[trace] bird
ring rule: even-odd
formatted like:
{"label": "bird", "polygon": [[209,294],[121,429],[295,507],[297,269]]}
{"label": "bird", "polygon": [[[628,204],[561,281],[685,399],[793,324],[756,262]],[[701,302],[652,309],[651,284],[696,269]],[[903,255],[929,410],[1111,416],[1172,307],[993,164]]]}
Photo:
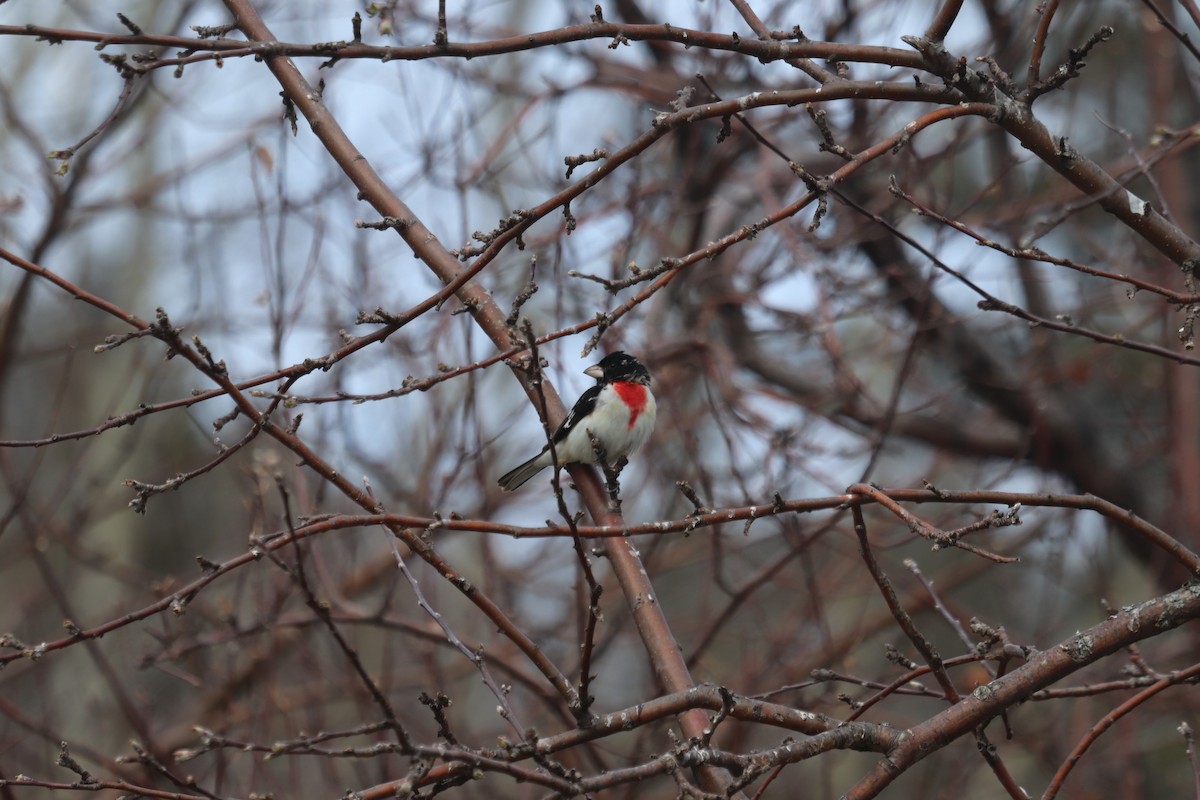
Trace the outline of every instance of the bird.
{"label": "bird", "polygon": [[638,359],[621,351],[614,351],[583,372],[598,381],[583,393],[552,437],[554,454],[552,458],[550,442],[536,455],[499,478],[498,483],[506,491],[513,491],[525,483],[541,470],[553,464],[555,456],[560,466],[574,463],[593,464],[597,462],[597,449],[591,440],[594,436],[605,461],[611,466],[630,455],[645,443],[654,428],[656,416],[656,401],[649,387],[651,378],[647,369]]}

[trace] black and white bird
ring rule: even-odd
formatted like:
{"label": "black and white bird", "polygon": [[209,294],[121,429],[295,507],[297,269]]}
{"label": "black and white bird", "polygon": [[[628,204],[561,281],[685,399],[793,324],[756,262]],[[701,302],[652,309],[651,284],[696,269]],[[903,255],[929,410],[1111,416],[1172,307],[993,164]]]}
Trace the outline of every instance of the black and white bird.
{"label": "black and white bird", "polygon": [[[656,416],[656,402],[649,388],[650,376],[645,366],[635,358],[621,351],[614,351],[583,372],[597,380],[596,384],[583,393],[552,437],[555,457],[560,465],[575,463],[594,464],[597,459],[592,437],[596,439],[606,461],[611,465],[630,455],[647,441],[654,427]],[[501,477],[498,482],[504,490],[511,491],[521,486],[541,470],[553,465],[549,442],[540,453]]]}

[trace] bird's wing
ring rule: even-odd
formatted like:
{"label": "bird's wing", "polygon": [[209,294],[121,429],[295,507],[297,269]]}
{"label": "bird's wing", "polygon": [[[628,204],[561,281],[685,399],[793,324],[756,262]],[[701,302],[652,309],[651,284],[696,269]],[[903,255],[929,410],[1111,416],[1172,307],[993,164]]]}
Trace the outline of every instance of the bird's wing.
{"label": "bird's wing", "polygon": [[563,441],[575,427],[580,420],[586,418],[595,409],[596,403],[603,386],[599,383],[588,389],[582,394],[555,433],[553,439],[556,444]]}

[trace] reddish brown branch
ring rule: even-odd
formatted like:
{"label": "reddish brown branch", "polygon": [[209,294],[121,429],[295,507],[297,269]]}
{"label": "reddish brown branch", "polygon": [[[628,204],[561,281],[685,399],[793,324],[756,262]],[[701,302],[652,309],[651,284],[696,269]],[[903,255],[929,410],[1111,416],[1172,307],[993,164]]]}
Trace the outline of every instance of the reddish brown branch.
{"label": "reddish brown branch", "polygon": [[174,790],[162,790],[139,785],[122,780],[99,780],[88,783],[65,783],[18,777],[11,779],[0,778],[0,789],[6,790],[23,787],[38,788],[62,792],[78,792],[90,794],[107,790],[119,792],[126,796],[157,798],[161,800],[207,800],[212,796],[207,794],[189,794]]}
{"label": "reddish brown branch", "polygon": [[991,82],[975,71],[963,68],[959,59],[950,54],[941,43],[919,38],[904,39],[925,56],[927,68],[942,77],[972,101],[990,104],[997,112],[995,122],[1019,143],[1109,213],[1190,274],[1200,267],[1200,245],[1145,201],[1128,191],[1106,171],[1070,145],[1066,137],[1053,134],[1033,113],[1027,102],[1016,101],[1001,94]]}
{"label": "reddish brown branch", "polygon": [[[265,61],[287,95],[310,124],[327,151],[359,189],[362,197],[384,216],[407,221],[396,230],[413,251],[439,278],[448,283],[461,276],[457,261],[362,157],[316,92],[289,59],[269,55]],[[669,691],[681,691],[694,685],[663,613],[654,600],[654,590],[630,541],[616,539],[606,542],[607,554],[630,607],[656,676]],[[540,649],[510,622],[500,609],[444,562],[425,541],[403,529],[392,529],[413,550],[436,567],[442,575],[499,623],[530,657],[543,664],[548,663]],[[505,315],[486,290],[475,282],[466,282],[456,292],[482,329],[501,350],[510,344]],[[268,431],[335,487],[365,509],[373,510],[376,503],[292,436],[270,424]],[[623,525],[621,518],[607,510],[604,494],[593,470],[575,465],[570,471],[594,520],[602,524]],[[240,29],[252,40],[272,43],[275,38],[247,0],[225,0]],[[707,722],[704,713],[691,711],[681,715],[680,723],[687,738],[701,737]],[[717,769],[701,766],[699,770],[708,789],[721,789],[729,785],[730,778]],[[547,673],[570,705],[577,705],[577,692],[557,669]],[[557,419],[565,416],[565,410],[551,387],[544,383],[540,388]],[[523,381],[527,393],[534,388]]]}
{"label": "reddish brown branch", "polygon": [[[293,536],[303,538],[339,530],[382,525],[390,529],[414,529],[432,532],[444,529],[469,532],[499,534],[517,538],[577,536],[584,539],[623,539],[630,536],[686,533],[723,524],[760,519],[784,513],[809,513],[871,503],[871,499],[860,495],[838,495],[826,497],[789,500],[735,508],[726,508],[675,520],[626,525],[577,526],[574,530],[562,526],[526,527],[483,520],[432,518],[396,514],[338,515],[297,526]],[[1133,514],[1092,495],[1056,495],[982,491],[906,490],[879,490],[895,501],[921,503],[968,504],[980,503],[1091,510],[1133,531],[1181,563],[1193,574],[1200,576],[1200,557],[1164,532]],[[218,565],[200,578],[152,604],[101,625],[77,631],[70,636],[31,648],[0,655],[0,665],[22,658],[39,658],[44,654],[68,647],[81,640],[97,638],[122,627],[170,609],[182,614],[189,602],[215,579],[254,561],[260,554],[254,549]],[[273,550],[288,543],[291,535],[282,532],[264,537],[262,546]]]}
{"label": "reddish brown branch", "polygon": [[1103,718],[1083,737],[1058,769],[1043,795],[1043,800],[1051,800],[1057,796],[1070,773],[1093,743],[1120,719],[1138,708],[1153,697],[1170,687],[1186,682],[1193,682],[1200,674],[1200,664],[1195,664],[1189,668],[1169,674],[1119,705]]}
{"label": "reddish brown branch", "polygon": [[878,796],[895,778],[917,762],[938,751],[959,737],[968,734],[1034,693],[1135,642],[1159,635],[1200,617],[1200,583],[1192,583],[1176,591],[1121,610],[1104,621],[1046,650],[1031,654],[1026,663],[1005,675],[978,687],[954,706],[910,728],[893,751],[845,795],[850,800],[862,800]]}
{"label": "reddish brown branch", "polygon": [[809,40],[788,41],[772,38],[754,39],[666,24],[633,24],[598,22],[527,33],[486,41],[404,46],[376,46],[345,40],[307,44],[265,40],[245,41],[227,38],[198,39],[160,34],[106,34],[92,31],[34,26],[0,25],[0,36],[25,36],[56,43],[67,41],[95,42],[99,49],[117,45],[179,49],[179,57],[163,57],[141,64],[130,64],[129,69],[140,72],[209,60],[251,57],[264,59],[282,57],[338,60],[359,59],[376,60],[381,62],[497,56],[580,41],[601,40],[658,41],[738,53],[767,62],[808,58],[824,58],[918,69],[922,66],[920,57],[905,49]]}

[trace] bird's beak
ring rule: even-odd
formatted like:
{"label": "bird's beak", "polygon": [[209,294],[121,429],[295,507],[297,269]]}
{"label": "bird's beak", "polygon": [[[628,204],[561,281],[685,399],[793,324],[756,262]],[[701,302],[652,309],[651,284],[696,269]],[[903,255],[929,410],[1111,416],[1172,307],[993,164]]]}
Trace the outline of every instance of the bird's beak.
{"label": "bird's beak", "polygon": [[583,371],[585,372],[583,373],[598,380],[603,379],[603,371],[599,364],[596,364]]}

